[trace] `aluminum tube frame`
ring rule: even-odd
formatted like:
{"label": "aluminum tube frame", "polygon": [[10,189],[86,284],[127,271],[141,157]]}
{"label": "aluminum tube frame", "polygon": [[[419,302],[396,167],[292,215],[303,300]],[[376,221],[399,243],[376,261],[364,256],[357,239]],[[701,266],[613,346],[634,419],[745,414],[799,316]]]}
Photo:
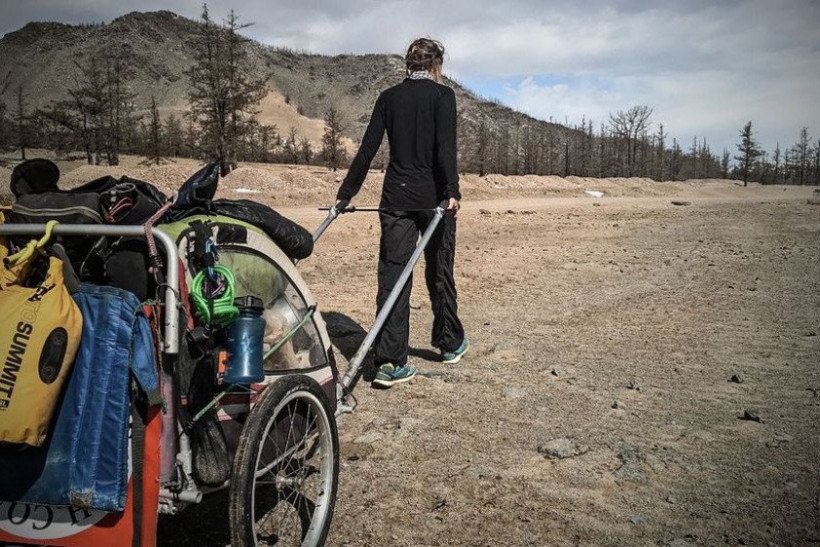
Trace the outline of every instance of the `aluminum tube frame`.
{"label": "aluminum tube frame", "polygon": [[[180,273],[177,248],[173,240],[166,234],[154,227],[152,231],[155,238],[160,241],[165,251],[166,256],[165,273],[166,273],[164,302],[165,311],[163,351],[168,354],[177,354],[179,347],[179,312],[178,303]],[[76,236],[87,236],[136,237],[145,237],[145,228],[141,225],[94,225],[72,224],[58,224],[53,231],[53,235]],[[46,224],[0,224],[0,235],[13,236],[37,236],[45,233]]]}
{"label": "aluminum tube frame", "polygon": [[[316,243],[329,226],[335,219],[339,214],[338,210],[334,207],[330,207],[328,210],[328,214],[324,221],[320,225],[314,232],[312,238],[314,243]],[[294,265],[298,264],[300,261],[298,258],[293,260]]]}
{"label": "aluminum tube frame", "polygon": [[434,209],[434,216],[421,238],[403,271],[384,304],[375,321],[358,350],[349,363],[348,369],[341,381],[344,390],[348,391],[356,378],[367,354],[386,321],[411,275],[415,266],[443,217],[445,209],[442,205]]}
{"label": "aluminum tube frame", "polygon": [[313,234],[313,240],[315,244],[323,234],[336,217],[338,217],[340,213],[335,207],[329,207],[328,210],[328,214],[324,221],[320,225]]}

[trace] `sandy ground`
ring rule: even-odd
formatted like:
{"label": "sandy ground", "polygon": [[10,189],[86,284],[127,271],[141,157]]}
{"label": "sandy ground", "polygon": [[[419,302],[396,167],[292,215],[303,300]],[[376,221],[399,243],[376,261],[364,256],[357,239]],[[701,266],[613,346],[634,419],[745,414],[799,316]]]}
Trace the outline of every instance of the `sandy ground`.
{"label": "sandy ground", "polygon": [[[660,198],[500,200],[467,204],[461,214],[457,271],[461,313],[474,347],[459,366],[438,365],[429,347],[430,316],[421,276],[415,276],[411,342],[424,377],[386,392],[359,388],[359,411],[340,422],[343,462],[340,494],[330,545],[796,545],[820,541],[820,336],[820,207],[806,204],[806,192],[780,189],[726,192],[719,197],[686,196],[693,205],[679,208]],[[335,225],[303,268],[321,303],[367,327],[371,322],[378,225],[372,217],[350,215]],[[547,460],[537,448],[562,436],[589,447],[588,453],[563,460]],[[745,410],[758,411],[762,423],[740,420]],[[315,224],[319,217],[304,215],[305,224]]]}
{"label": "sandy ground", "polygon": [[[421,275],[414,282],[411,334],[413,361],[422,374],[410,383],[386,391],[357,386],[358,410],[340,420],[341,462],[340,489],[329,544],[335,546],[406,545],[802,545],[820,542],[820,207],[807,204],[811,188],[756,186],[744,189],[729,181],[662,183],[640,181],[468,176],[459,226],[457,265],[460,313],[474,345],[460,365],[442,366],[429,346],[430,312]],[[341,217],[300,267],[330,322],[337,346],[348,355],[360,337],[344,325],[351,320],[367,329],[373,319],[378,228],[377,217],[363,213]],[[339,175],[314,168],[252,170],[236,185],[226,178],[225,193],[267,177],[283,180],[282,187],[245,197],[266,201],[312,229],[323,217],[313,206],[329,202]],[[224,522],[210,501],[172,520],[163,519],[161,545],[224,545]],[[538,448],[561,437],[577,444],[579,454],[565,459],[547,459]],[[378,185],[372,180],[359,204],[373,203]],[[600,200],[583,195],[590,187],[608,192]],[[155,168],[182,176],[184,165]],[[760,422],[739,419],[746,410],[758,414]],[[298,187],[299,179],[323,181],[312,187]],[[673,206],[671,199],[689,200],[690,206]]]}
{"label": "sandy ground", "polygon": [[[474,345],[460,365],[442,366],[429,346],[430,314],[421,275],[414,282],[411,336],[413,361],[422,374],[410,383],[387,391],[357,387],[358,411],[340,420],[342,463],[339,496],[329,542],[333,546],[408,545],[802,545],[820,541],[820,336],[820,207],[807,204],[811,189],[724,187],[720,189],[682,188],[677,194],[691,206],[673,206],[668,197],[550,198],[467,200],[460,215],[457,269],[461,315]],[[301,268],[330,322],[337,346],[349,355],[360,339],[346,324],[351,320],[367,329],[372,320],[378,229],[376,218],[363,213],[340,218]],[[163,527],[163,545],[224,543],[224,533],[192,514]],[[567,459],[547,459],[538,448],[562,437],[589,451]],[[320,223],[321,213],[301,207],[282,211],[311,227]],[[758,413],[761,422],[740,419],[746,410]]]}
{"label": "sandy ground", "polygon": [[[584,191],[603,191],[607,197],[631,196],[635,197],[674,196],[695,192],[700,197],[723,197],[737,188],[737,181],[714,179],[667,182],[657,182],[644,178],[596,178],[523,175],[518,176],[461,174],[462,191],[471,201],[507,199],[514,197],[588,197]],[[333,172],[322,166],[245,163],[221,180],[217,197],[237,199],[244,198],[257,200],[279,208],[333,203],[336,191],[345,173],[343,169]],[[163,159],[161,165],[155,165],[138,156],[122,156],[120,165],[115,167],[87,165],[84,159],[75,154],[71,160],[55,158],[53,152],[42,150],[30,150],[28,157],[46,157],[55,161],[61,170],[60,187],[66,189],[109,175],[118,178],[124,175],[153,183],[169,196],[203,165],[199,161],[185,158]],[[378,203],[383,173],[373,169],[369,175],[357,199],[359,205]],[[11,195],[8,187],[11,170],[20,156],[0,153],[0,197]],[[795,191],[788,187],[783,192]]]}

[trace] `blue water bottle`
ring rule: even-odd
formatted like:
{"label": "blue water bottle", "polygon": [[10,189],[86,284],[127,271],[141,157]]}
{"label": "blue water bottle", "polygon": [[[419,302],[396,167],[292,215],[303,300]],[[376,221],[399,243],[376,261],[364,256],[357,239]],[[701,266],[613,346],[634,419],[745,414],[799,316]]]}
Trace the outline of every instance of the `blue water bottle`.
{"label": "blue water bottle", "polygon": [[227,367],[222,382],[229,384],[249,384],[262,382],[264,378],[263,357],[263,342],[266,323],[262,315],[264,308],[262,300],[254,296],[248,296],[235,298],[234,303],[239,310],[239,317],[227,327],[227,342],[228,360]]}

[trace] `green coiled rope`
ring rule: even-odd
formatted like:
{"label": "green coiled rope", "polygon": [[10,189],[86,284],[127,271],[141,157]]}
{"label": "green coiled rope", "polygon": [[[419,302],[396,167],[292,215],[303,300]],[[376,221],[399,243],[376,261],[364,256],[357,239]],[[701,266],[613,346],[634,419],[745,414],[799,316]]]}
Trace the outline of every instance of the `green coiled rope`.
{"label": "green coiled rope", "polygon": [[239,315],[239,310],[234,304],[235,279],[233,273],[229,268],[219,264],[212,267],[217,276],[222,276],[225,282],[225,289],[217,298],[210,298],[204,291],[207,278],[206,270],[199,271],[192,281],[191,296],[196,314],[201,321],[221,326],[225,326],[233,322]]}

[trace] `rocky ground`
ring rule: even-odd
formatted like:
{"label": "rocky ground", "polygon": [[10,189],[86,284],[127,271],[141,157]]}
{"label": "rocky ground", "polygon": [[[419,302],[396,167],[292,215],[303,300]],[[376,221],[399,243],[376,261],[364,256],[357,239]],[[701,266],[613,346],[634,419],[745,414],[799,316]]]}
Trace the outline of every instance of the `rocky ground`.
{"label": "rocky ground", "polygon": [[[461,312],[474,346],[461,365],[443,366],[429,349],[430,314],[420,276],[415,280],[412,343],[421,378],[386,392],[360,387],[358,412],[341,420],[342,458],[341,489],[330,540],[331,545],[801,545],[820,541],[820,336],[820,207],[806,203],[807,192],[790,188],[734,189],[706,198],[697,190],[682,194],[691,206],[673,206],[667,198],[538,199],[467,202],[461,215],[457,266]],[[341,219],[302,267],[320,303],[366,326],[371,322],[378,225],[373,218],[352,215]],[[314,225],[320,218],[304,213],[304,223]]]}
{"label": "rocky ground", "polygon": [[[820,206],[809,204],[811,188],[740,186],[731,181],[656,183],[646,181],[466,176],[465,206],[459,216],[457,267],[460,312],[473,345],[460,365],[442,366],[428,344],[431,316],[420,274],[414,283],[411,335],[413,362],[421,371],[413,382],[386,391],[357,386],[358,411],[340,420],[341,454],[340,490],[328,544],[336,546],[403,545],[800,545],[820,543]],[[366,329],[373,319],[378,228],[377,217],[362,213],[340,217],[300,267],[330,323],[340,349],[348,355],[360,336],[338,326],[352,321]],[[225,180],[225,196],[242,188],[312,229],[323,217],[314,206],[330,203],[338,175],[321,168],[274,168],[235,173]],[[224,545],[224,516],[207,504],[161,525],[160,545]],[[168,186],[196,167],[179,163],[148,169],[148,174],[168,170]],[[375,172],[359,204],[374,203],[379,174]],[[83,167],[63,178],[86,178],[101,168]],[[586,196],[585,189],[603,190],[604,198]]]}

